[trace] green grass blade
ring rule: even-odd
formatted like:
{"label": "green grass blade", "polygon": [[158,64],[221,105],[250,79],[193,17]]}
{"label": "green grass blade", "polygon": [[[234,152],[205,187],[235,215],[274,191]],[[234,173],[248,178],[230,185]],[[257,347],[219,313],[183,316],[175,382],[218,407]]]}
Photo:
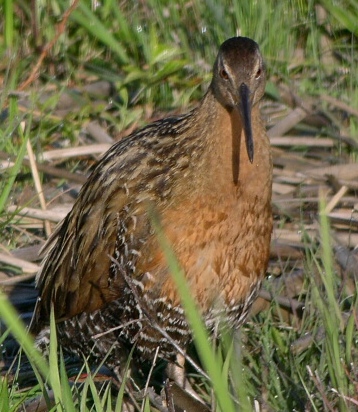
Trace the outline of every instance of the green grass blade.
{"label": "green grass blade", "polygon": [[6,376],[2,378],[0,382],[0,410],[3,411],[9,411],[9,393],[8,380]]}
{"label": "green grass blade", "polygon": [[0,291],[0,315],[1,317],[7,325],[10,331],[18,342],[31,362],[34,368],[38,369],[42,376],[46,378],[49,374],[49,368],[41,353],[36,349],[32,337],[28,334],[25,326],[3,292]]}
{"label": "green grass blade", "polygon": [[62,390],[61,391],[61,395],[62,403],[66,412],[75,412],[76,410],[74,401],[73,396],[69,382],[66,370],[64,358],[62,352],[62,350],[60,350],[60,366],[59,370]]}
{"label": "green grass blade", "polygon": [[56,406],[60,412],[64,410],[62,403],[62,389],[60,380],[60,376],[58,364],[58,347],[57,340],[56,325],[53,308],[52,307],[50,318],[50,338],[49,359],[50,373],[49,378],[52,390],[53,390]]}
{"label": "green grass blade", "polygon": [[6,0],[4,1],[5,17],[5,47],[11,50],[13,48],[14,38],[14,1],[12,0]]}
{"label": "green grass blade", "polygon": [[78,9],[73,12],[70,19],[74,20],[89,32],[93,36],[99,40],[110,50],[118,57],[121,63],[128,63],[129,59],[125,50],[119,42],[94,13],[87,6],[84,2],[81,2]]}
{"label": "green grass blade", "polygon": [[222,411],[229,412],[234,412],[235,410],[233,403],[227,390],[227,385],[222,378],[221,362],[219,360],[210,343],[208,332],[200,315],[185,278],[173,251],[164,234],[158,217],[153,212],[152,217],[152,222],[158,237],[159,243],[167,259],[169,269],[177,286],[186,315],[189,324],[193,332],[196,347],[200,358],[207,371],[210,378],[219,404]]}
{"label": "green grass blade", "polygon": [[14,183],[17,176],[20,170],[22,165],[23,159],[26,153],[26,146],[28,138],[28,135],[24,136],[22,131],[21,124],[18,129],[21,137],[22,143],[20,147],[19,152],[14,165],[11,169],[10,174],[4,186],[0,195],[0,214],[4,209],[7,201]]}

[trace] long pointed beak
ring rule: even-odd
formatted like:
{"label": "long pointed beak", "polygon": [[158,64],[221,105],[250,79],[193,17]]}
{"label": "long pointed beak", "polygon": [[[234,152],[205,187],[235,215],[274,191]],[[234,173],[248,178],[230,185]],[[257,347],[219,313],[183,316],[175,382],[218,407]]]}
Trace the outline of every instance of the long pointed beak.
{"label": "long pointed beak", "polygon": [[245,140],[248,157],[251,163],[253,163],[254,155],[254,146],[252,130],[251,117],[250,89],[248,87],[245,83],[241,83],[239,92],[240,94],[240,98],[239,109],[241,113],[243,123],[243,127],[245,136]]}

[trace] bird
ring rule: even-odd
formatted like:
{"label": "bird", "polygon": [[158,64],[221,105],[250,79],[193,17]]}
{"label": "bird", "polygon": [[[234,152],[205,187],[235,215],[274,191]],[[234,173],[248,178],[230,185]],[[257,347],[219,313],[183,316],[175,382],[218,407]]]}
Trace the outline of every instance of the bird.
{"label": "bird", "polygon": [[112,370],[122,370],[132,347],[139,362],[152,361],[156,350],[159,357],[174,364],[178,358],[178,346],[185,350],[193,339],[175,282],[170,272],[165,254],[160,246],[152,217],[153,211],[159,216],[163,233],[174,252],[199,311],[209,331],[213,331],[219,319],[236,330],[244,323],[265,275],[268,263],[272,228],[272,163],[270,145],[260,113],[259,103],[264,94],[266,81],[266,68],[257,43],[248,37],[232,37],[222,43],[214,63],[211,83],[198,105],[188,113],[158,120],[116,142],[99,160],[81,189],[72,209],[55,230],[43,248],[44,257],[36,281],[39,295],[31,328],[40,347],[48,338],[47,332],[52,309],[54,314],[59,342],[66,351],[81,356],[85,355],[104,362]]}

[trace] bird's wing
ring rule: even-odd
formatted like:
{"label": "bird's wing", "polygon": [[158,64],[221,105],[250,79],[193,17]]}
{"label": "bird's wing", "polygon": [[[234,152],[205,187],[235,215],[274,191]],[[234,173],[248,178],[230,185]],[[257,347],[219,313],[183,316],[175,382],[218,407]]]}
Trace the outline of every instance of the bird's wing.
{"label": "bird's wing", "polygon": [[134,275],[136,263],[140,257],[141,251],[152,231],[147,212],[150,206],[169,203],[172,188],[175,187],[175,179],[189,166],[190,160],[177,162],[178,149],[175,137],[184,131],[180,127],[187,127],[190,113],[185,116],[158,121],[114,145],[99,162],[84,185],[72,210],[57,228],[43,249],[45,257],[37,279],[40,296],[35,315],[35,323],[48,321],[52,304],[58,320],[70,318],[85,311],[92,312],[121,295],[125,284],[123,274]]}

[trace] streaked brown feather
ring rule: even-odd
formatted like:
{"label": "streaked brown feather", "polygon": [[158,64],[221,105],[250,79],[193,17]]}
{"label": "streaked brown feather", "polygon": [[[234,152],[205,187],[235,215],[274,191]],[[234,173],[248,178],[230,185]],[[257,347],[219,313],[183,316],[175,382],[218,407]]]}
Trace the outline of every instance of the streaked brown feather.
{"label": "streaked brown feather", "polygon": [[[118,142],[103,156],[84,185],[72,210],[55,232],[44,248],[45,258],[37,280],[41,298],[37,306],[34,327],[36,333],[48,323],[52,302],[55,310],[60,339],[64,346],[77,353],[93,354],[101,359],[114,344],[113,356],[108,359],[110,366],[120,365],[126,347],[134,342],[141,357],[150,359],[156,346],[160,346],[160,357],[172,358],[176,351],[160,332],[160,327],[184,347],[191,338],[180,303],[180,299],[152,227],[149,211],[154,208],[160,215],[164,230],[185,273],[191,291],[209,328],[222,316],[237,328],[245,319],[267,267],[272,224],[271,207],[272,168],[269,142],[260,118],[258,103],[263,93],[265,81],[262,59],[254,42],[240,37],[224,43],[214,67],[213,82],[199,106],[185,115],[158,121]],[[252,90],[251,124],[255,150],[253,164],[248,158],[240,110],[235,87],[247,82]],[[222,63],[230,72],[231,86],[220,77]],[[263,78],[255,78],[259,66]],[[98,339],[92,336],[102,334]]]}

